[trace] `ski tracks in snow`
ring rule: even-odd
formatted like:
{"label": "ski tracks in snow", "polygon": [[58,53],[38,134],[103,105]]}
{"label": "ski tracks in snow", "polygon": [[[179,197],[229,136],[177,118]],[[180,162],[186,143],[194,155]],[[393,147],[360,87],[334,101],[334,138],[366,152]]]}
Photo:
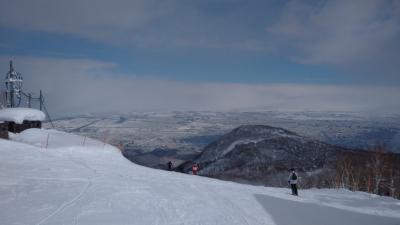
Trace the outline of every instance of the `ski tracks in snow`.
{"label": "ski tracks in snow", "polygon": [[[243,210],[231,200],[223,194],[222,194],[218,191],[213,191],[211,190],[206,193],[205,194],[205,190],[208,190],[209,188],[202,184],[195,184],[190,186],[191,189],[197,194],[204,197],[200,198],[210,200],[212,199],[212,203],[216,208],[225,212],[221,215],[224,217],[225,222],[229,222],[230,224],[234,224],[249,225],[249,224],[247,220],[243,215],[242,217]],[[237,216],[238,214],[242,221],[238,221],[233,215]],[[210,199],[210,195],[215,195],[215,194],[219,195],[214,197],[212,196]],[[221,199],[221,196],[225,196],[223,197]],[[210,204],[211,202],[210,202],[206,204]],[[232,197],[233,195],[229,196]],[[203,187],[198,187],[201,186]]]}
{"label": "ski tracks in snow", "polygon": [[[221,186],[215,189],[215,186],[206,184],[197,184],[190,187],[196,192],[203,196],[203,199],[208,199],[213,201],[213,203],[223,214],[224,219],[227,224],[238,225],[268,225],[275,224],[268,213],[260,207],[258,208],[254,206],[253,199],[251,196],[241,195],[241,191],[231,189],[227,184],[226,187]],[[205,192],[206,189],[207,195]]]}
{"label": "ski tracks in snow", "polygon": [[79,194],[69,201],[65,202],[53,212],[49,215],[47,216],[37,223],[35,224],[37,225],[41,225],[45,224],[48,220],[62,212],[69,207],[73,205],[83,197],[88,190],[92,184],[92,182],[90,178],[89,180],[85,186]]}
{"label": "ski tracks in snow", "polygon": [[[45,217],[40,221],[35,225],[42,225],[49,221],[50,219],[66,210],[69,207],[74,205],[80,200],[81,200],[88,191],[92,185],[92,180],[97,171],[86,164],[86,163],[75,160],[71,157],[69,157],[72,162],[89,170],[90,172],[91,170],[93,174],[91,177],[87,178],[86,184],[82,190],[75,197],[68,201],[60,205],[56,210]],[[77,214],[74,218],[74,223],[78,225],[78,216]]]}

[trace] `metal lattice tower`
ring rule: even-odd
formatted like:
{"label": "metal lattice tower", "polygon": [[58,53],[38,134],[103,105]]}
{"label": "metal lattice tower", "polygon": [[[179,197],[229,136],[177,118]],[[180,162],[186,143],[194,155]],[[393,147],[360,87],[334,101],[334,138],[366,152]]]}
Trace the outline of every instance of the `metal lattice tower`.
{"label": "metal lattice tower", "polygon": [[22,83],[23,81],[22,74],[14,70],[12,61],[10,61],[10,68],[7,74],[5,79],[6,93],[7,103],[7,107],[12,107],[10,108],[18,107],[19,103],[21,99]]}

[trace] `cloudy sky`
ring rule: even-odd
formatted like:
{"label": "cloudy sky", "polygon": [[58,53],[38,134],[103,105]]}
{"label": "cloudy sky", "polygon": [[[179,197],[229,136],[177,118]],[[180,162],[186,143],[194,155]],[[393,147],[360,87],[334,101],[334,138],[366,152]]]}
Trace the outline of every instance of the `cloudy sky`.
{"label": "cloudy sky", "polygon": [[13,60],[17,70],[23,73],[25,91],[35,92],[43,88],[50,110],[56,115],[101,112],[161,110],[229,110],[263,108],[274,110],[322,110],[390,112],[400,112],[400,0],[336,0],[306,1],[284,0],[194,0],[190,1],[178,0],[70,0],[66,1],[44,0],[0,0],[0,71],[7,72],[9,59]]}

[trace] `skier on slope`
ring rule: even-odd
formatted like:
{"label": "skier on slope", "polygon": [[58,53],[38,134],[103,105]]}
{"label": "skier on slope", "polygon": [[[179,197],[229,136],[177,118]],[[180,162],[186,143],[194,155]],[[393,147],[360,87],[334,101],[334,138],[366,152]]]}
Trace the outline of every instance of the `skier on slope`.
{"label": "skier on slope", "polygon": [[298,177],[296,173],[294,168],[291,168],[290,171],[291,171],[288,179],[288,183],[290,184],[292,192],[292,195],[296,195],[297,197],[298,193],[297,186],[297,181]]}
{"label": "skier on slope", "polygon": [[173,165],[171,161],[169,161],[168,164],[168,170],[171,171],[172,171],[172,165]]}
{"label": "skier on slope", "polygon": [[197,173],[199,169],[199,165],[196,163],[195,162],[192,166],[192,173],[193,175],[197,175]]}

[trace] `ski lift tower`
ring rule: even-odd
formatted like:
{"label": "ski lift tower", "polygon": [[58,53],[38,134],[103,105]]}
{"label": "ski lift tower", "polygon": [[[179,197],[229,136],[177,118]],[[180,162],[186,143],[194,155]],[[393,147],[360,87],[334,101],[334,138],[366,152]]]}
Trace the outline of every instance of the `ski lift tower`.
{"label": "ski lift tower", "polygon": [[21,100],[21,94],[23,78],[22,79],[22,74],[14,70],[12,61],[10,61],[10,68],[6,76],[5,81],[6,91],[7,107],[9,108],[13,108],[18,107],[19,104]]}

